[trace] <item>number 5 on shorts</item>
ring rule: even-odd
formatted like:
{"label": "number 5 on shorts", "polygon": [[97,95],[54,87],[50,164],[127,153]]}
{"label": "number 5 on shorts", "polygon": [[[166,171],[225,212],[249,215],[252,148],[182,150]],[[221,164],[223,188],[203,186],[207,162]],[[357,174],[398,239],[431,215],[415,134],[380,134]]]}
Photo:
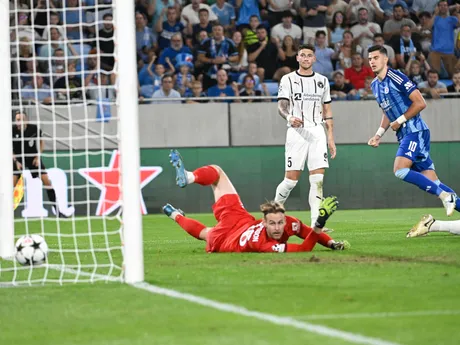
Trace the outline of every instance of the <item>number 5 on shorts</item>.
{"label": "number 5 on shorts", "polygon": [[292,167],[292,162],[291,157],[288,157],[287,162],[287,166],[288,168]]}

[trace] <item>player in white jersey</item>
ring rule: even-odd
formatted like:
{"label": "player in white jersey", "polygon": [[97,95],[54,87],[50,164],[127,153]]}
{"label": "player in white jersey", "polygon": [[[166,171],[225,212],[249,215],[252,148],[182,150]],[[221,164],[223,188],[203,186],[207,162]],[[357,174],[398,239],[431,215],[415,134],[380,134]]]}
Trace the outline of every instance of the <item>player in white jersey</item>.
{"label": "player in white jersey", "polygon": [[432,215],[424,215],[418,223],[412,227],[410,231],[408,232],[406,237],[410,238],[414,237],[423,236],[427,235],[430,232],[449,232],[456,235],[460,235],[460,220],[450,221],[443,221],[435,220]]}
{"label": "player in white jersey", "polygon": [[[313,225],[319,214],[319,207],[323,194],[323,181],[325,169],[329,167],[327,150],[328,146],[332,160],[336,157],[336,150],[333,133],[333,120],[331,108],[330,86],[327,77],[312,71],[312,66],[316,60],[314,46],[308,45],[301,45],[296,56],[299,66],[298,70],[283,76],[280,82],[278,93],[278,112],[287,122],[288,129],[286,138],[285,155],[285,178],[278,186],[276,190],[275,201],[282,204],[286,201],[290,193],[296,185],[306,164],[310,174],[309,178],[310,184],[309,201],[311,212],[311,220]],[[327,137],[324,128],[324,122],[327,132]]]}

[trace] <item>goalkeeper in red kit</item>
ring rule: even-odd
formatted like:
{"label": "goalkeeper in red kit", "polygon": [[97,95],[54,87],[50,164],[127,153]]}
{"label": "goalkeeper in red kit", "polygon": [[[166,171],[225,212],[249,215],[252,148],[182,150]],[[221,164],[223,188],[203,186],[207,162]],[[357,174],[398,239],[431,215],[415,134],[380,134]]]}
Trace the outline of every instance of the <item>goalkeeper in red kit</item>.
{"label": "goalkeeper in red kit", "polygon": [[[211,186],[214,194],[215,202],[213,206],[213,212],[218,222],[214,227],[208,227],[196,220],[186,217],[182,211],[167,203],[163,208],[163,212],[191,235],[197,239],[206,241],[206,252],[296,252],[311,251],[317,243],[334,250],[348,249],[349,245],[346,241],[340,242],[334,241],[328,234],[321,232],[327,220],[337,208],[338,202],[336,197],[325,198],[320,204],[320,214],[313,228],[305,225],[297,218],[285,215],[285,210],[282,205],[273,201],[261,205],[261,210],[264,215],[263,219],[257,220],[246,211],[235,189],[230,180],[222,169],[215,165],[200,167],[192,172],[185,170],[183,160],[177,150],[172,150],[170,156],[171,162],[176,170],[176,184],[182,188],[194,183],[206,186]],[[305,240],[300,244],[287,243],[288,238],[295,235]]]}

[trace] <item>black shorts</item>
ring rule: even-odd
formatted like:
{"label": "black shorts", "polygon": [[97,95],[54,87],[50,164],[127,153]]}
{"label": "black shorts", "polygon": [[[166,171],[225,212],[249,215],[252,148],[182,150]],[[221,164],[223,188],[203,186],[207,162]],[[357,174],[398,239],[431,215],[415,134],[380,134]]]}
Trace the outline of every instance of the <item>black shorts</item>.
{"label": "black shorts", "polygon": [[[28,158],[24,158],[24,160],[18,159],[18,163],[19,162],[23,165],[22,168],[23,170],[27,169],[30,170],[31,174],[33,178],[36,178],[40,176],[40,172],[42,174],[47,174],[45,165],[44,165],[42,161],[40,159],[39,165],[38,167],[34,166],[33,163],[34,158],[32,157],[26,157]],[[16,162],[13,161],[13,174],[18,176],[22,174],[22,170],[18,170]]]}

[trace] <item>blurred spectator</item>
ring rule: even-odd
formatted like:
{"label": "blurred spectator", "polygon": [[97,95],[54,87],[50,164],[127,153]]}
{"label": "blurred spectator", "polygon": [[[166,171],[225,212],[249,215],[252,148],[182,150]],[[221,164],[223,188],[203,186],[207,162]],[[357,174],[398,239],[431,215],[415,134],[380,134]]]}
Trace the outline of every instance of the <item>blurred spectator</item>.
{"label": "blurred spectator", "polygon": [[[435,15],[432,19],[432,28],[433,32],[431,50],[429,57],[429,64],[437,71],[441,71],[441,60],[450,78],[453,74],[454,68],[457,62],[457,60],[454,54],[454,32],[459,23],[459,19],[453,16],[449,16],[449,9],[447,0],[440,0],[438,3],[437,11],[435,11]],[[460,13],[456,15],[460,17]]]}
{"label": "blurred spectator", "polygon": [[334,50],[327,46],[326,33],[321,30],[316,32],[315,46],[316,50],[315,53],[316,57],[316,61],[313,65],[313,71],[321,74],[325,76],[329,79],[331,78],[331,74],[333,71],[332,61],[331,59],[334,54]]}
{"label": "blurred spectator", "polygon": [[257,64],[253,62],[254,63],[249,63],[249,65],[247,73],[242,73],[238,79],[238,84],[242,85],[243,83],[244,77],[249,74],[252,75],[255,82],[255,89],[260,90],[261,90],[260,78],[259,77],[257,74],[257,70],[258,70]]}
{"label": "blurred spectator", "polygon": [[340,11],[338,11],[334,14],[331,25],[328,28],[328,36],[327,34],[329,46],[333,47],[334,45],[342,40],[343,36],[344,33],[346,29],[344,13]]}
{"label": "blurred spectator", "polygon": [[155,49],[156,43],[157,42],[156,37],[150,28],[146,26],[147,22],[147,19],[144,14],[138,12],[135,14],[136,34],[136,47],[137,53],[146,63],[149,49]]}
{"label": "blurred spectator", "polygon": [[[274,26],[282,21],[283,16],[287,13],[291,13],[291,8],[293,4],[293,0],[269,0],[267,1],[268,5],[267,7],[268,11],[268,20],[269,26],[273,28]],[[293,37],[295,36],[290,35]]]}
{"label": "blurred spectator", "polygon": [[369,76],[365,78],[365,84],[364,88],[358,90],[358,92],[360,99],[367,99],[367,100],[371,99],[375,99],[371,86],[371,84],[374,78]]}
{"label": "blurred spectator", "polygon": [[315,39],[315,35],[317,31],[324,31],[327,36],[326,17],[326,12],[330,4],[330,0],[301,0],[301,2],[299,10],[300,14],[303,18],[303,37],[304,43],[310,44],[314,44]]}
{"label": "blurred spectator", "polygon": [[429,65],[425,59],[424,62],[424,67],[426,68],[421,68],[423,67],[420,61],[414,59],[410,59],[407,64],[405,69],[405,73],[413,83],[417,85],[427,80],[426,79],[427,72],[431,69]]}
{"label": "blurred spectator", "polygon": [[260,25],[260,21],[257,15],[252,15],[249,21],[249,27],[242,30],[244,41],[246,48],[248,48],[252,45],[258,43],[257,32],[256,34],[257,29]]}
{"label": "blurred spectator", "polygon": [[351,0],[349,3],[346,14],[349,23],[352,24],[359,22],[359,11],[363,8],[367,10],[368,16],[368,21],[371,22],[383,21],[384,13],[379,4],[377,0]]}
{"label": "blurred spectator", "polygon": [[150,57],[149,64],[144,66],[139,72],[138,77],[139,82],[140,86],[149,85],[153,85],[153,92],[160,88],[161,82],[161,78],[165,72],[165,66],[159,63],[156,65],[153,64],[156,60],[156,56],[153,52]]}
{"label": "blurred spectator", "polygon": [[343,70],[337,70],[332,73],[332,77],[334,81],[334,84],[330,86],[330,92],[332,97],[338,100],[352,100],[359,99],[358,91],[349,83],[345,83],[344,72]]}
{"label": "blurred spectator", "polygon": [[[384,34],[378,33],[374,35],[373,41],[373,45],[379,45],[385,47],[387,51],[388,61],[389,65],[394,68],[398,67],[397,66],[397,62],[395,56],[395,50],[390,46],[386,44],[385,43],[383,35]],[[364,64],[369,67],[368,52],[368,48],[366,48],[363,53]]]}
{"label": "blurred spectator", "polygon": [[[59,78],[61,74],[65,73],[67,64],[65,55],[64,51],[60,48],[56,48],[58,49],[55,49],[54,54],[51,60],[51,73],[53,77],[53,81],[56,81],[57,75]],[[46,67],[46,71],[49,71],[47,65]]]}
{"label": "blurred spectator", "polygon": [[[202,83],[200,81],[196,80],[192,83],[191,87],[191,91],[190,91],[186,93],[185,97],[192,97],[196,98],[201,97],[206,97],[207,95],[203,91]],[[209,101],[207,100],[186,100],[186,103],[191,104],[202,103],[206,103]]]}
{"label": "blurred spectator", "polygon": [[85,30],[82,28],[82,24],[85,20],[83,10],[81,7],[80,0],[67,0],[63,2],[63,12],[61,12],[61,22],[64,23],[67,38],[73,40],[79,40],[82,38],[81,33]]}
{"label": "blurred spectator", "polygon": [[282,13],[282,22],[272,27],[271,32],[271,38],[274,44],[276,43],[275,39],[278,39],[281,43],[288,34],[291,37],[295,40],[298,45],[301,42],[302,32],[301,28],[297,25],[292,23],[293,17],[292,13],[289,11],[287,11]]}
{"label": "blurred spectator", "polygon": [[160,50],[162,50],[170,46],[171,39],[175,33],[184,31],[184,24],[179,21],[179,17],[177,11],[175,7],[164,7],[163,12],[166,11],[167,13],[167,20],[165,21],[158,20],[156,24],[156,31],[159,35],[158,39],[158,43]]}
{"label": "blurred spectator", "polygon": [[201,45],[200,44],[198,59],[203,65],[203,70],[205,74],[203,78],[203,85],[205,89],[214,84],[213,80],[216,79],[217,71],[222,68],[225,64],[230,68],[229,62],[234,62],[238,61],[238,54],[232,41],[224,36],[224,31],[222,25],[216,24],[213,28],[213,38],[209,38],[203,41]]}
{"label": "blurred spectator", "polygon": [[419,42],[422,48],[422,51],[427,55],[428,55],[430,50],[432,38],[432,29],[431,14],[427,12],[422,12],[419,17],[420,23],[417,27],[418,30],[420,35],[420,42]]}
{"label": "blurred spectator", "polygon": [[231,74],[236,73],[237,78],[241,72],[247,71],[248,67],[248,54],[245,48],[244,43],[242,39],[242,35],[240,31],[235,31],[233,34],[232,39],[235,45],[236,52],[238,53],[238,60],[235,62],[229,62],[229,63],[231,67]]}
{"label": "blurred spectator", "polygon": [[100,58],[101,62],[101,66],[104,70],[108,71],[112,71],[115,63],[113,53],[114,55],[114,42],[113,35],[114,37],[113,20],[113,15],[110,13],[105,13],[103,17],[104,22],[102,28],[98,34],[98,44],[99,50],[101,54],[110,54],[109,56],[103,55]]}
{"label": "blurred spectator", "polygon": [[64,27],[62,25],[59,14],[55,12],[50,12],[50,21],[49,26],[48,26],[43,30],[42,39],[42,40],[46,41],[49,39],[50,35],[50,30],[51,28],[55,28],[59,31],[61,39],[67,39],[67,38]]}
{"label": "blurred spectator", "polygon": [[373,42],[372,40],[375,33],[381,33],[381,29],[379,25],[368,20],[369,16],[368,10],[365,8],[361,8],[358,13],[359,17],[359,23],[353,26],[350,31],[352,32],[355,40],[362,47],[369,47]]}
{"label": "blurred spectator", "polygon": [[352,66],[352,58],[353,54],[361,54],[363,50],[361,46],[357,42],[354,38],[352,31],[345,31],[343,35],[343,40],[335,45],[335,54],[334,58],[338,58],[337,68],[344,69],[348,68]]}
{"label": "blurred spectator", "polygon": [[218,21],[224,28],[224,32],[232,32],[235,28],[235,22],[236,16],[234,7],[225,0],[217,0],[216,3],[211,6],[211,9],[216,16]]}
{"label": "blurred spectator", "polygon": [[65,42],[62,38],[58,29],[56,28],[50,28],[50,41],[46,42],[39,50],[39,56],[43,58],[47,58],[54,55],[54,51],[59,48],[63,50],[68,57],[72,56],[76,56],[78,55],[73,46],[70,42]]}
{"label": "blurred spectator", "polygon": [[[227,84],[228,78],[227,73],[224,69],[220,69],[217,73],[217,85],[210,87],[207,92],[208,96],[212,97],[216,97],[237,96],[239,94],[237,85],[234,81],[231,86]],[[228,100],[224,101],[229,103],[232,101]]]}
{"label": "blurred spectator", "polygon": [[[242,83],[243,87],[239,94],[241,96],[247,96],[258,97],[262,96],[262,92],[259,90],[255,89],[255,81],[254,77],[250,74],[247,74],[244,78]],[[263,100],[257,99],[244,99],[240,101],[244,103],[260,102]]]}
{"label": "blurred spectator", "polygon": [[173,66],[176,64],[176,56],[181,53],[193,54],[189,47],[184,46],[183,43],[182,39],[182,35],[181,33],[177,33],[172,36],[171,41],[171,46],[162,51],[160,55],[158,63],[163,64],[161,65],[166,65],[166,59],[168,58]]}
{"label": "blurred spectator", "polygon": [[[162,77],[161,84],[161,88],[153,93],[152,98],[169,98],[173,99],[176,98],[180,98],[181,96],[179,92],[173,89],[173,79],[171,75],[167,74],[166,74]],[[152,101],[152,103],[180,103],[180,101]]]}
{"label": "blurred spectator", "polygon": [[394,15],[394,10],[395,6],[400,6],[402,7],[403,15],[405,16],[409,15],[409,9],[407,4],[402,0],[383,0],[379,2],[379,4],[381,8],[384,12],[386,19],[390,19],[395,16]]}
{"label": "blurred spectator", "polygon": [[259,3],[262,8],[266,8],[266,0],[236,0],[236,5],[235,7],[239,9],[238,14],[238,19],[236,23],[237,27],[249,24],[252,16],[256,16],[260,22]]}
{"label": "blurred spectator", "polygon": [[48,18],[50,12],[54,12],[56,7],[53,0],[38,0],[37,5],[34,11],[34,16],[32,22],[34,26],[36,32],[41,36],[43,35],[43,30],[49,25]]}
{"label": "blurred spectator", "polygon": [[75,63],[72,62],[67,65],[67,72],[54,82],[54,89],[57,100],[69,100],[82,99],[82,80],[81,73],[76,73]]}
{"label": "blurred spectator", "polygon": [[104,99],[115,100],[116,96],[115,88],[110,80],[114,80],[113,74],[108,74],[105,72],[101,72],[98,79],[99,85],[96,87],[90,87],[87,93],[88,98],[94,100],[100,99]]}
{"label": "blurred spectator", "polygon": [[420,92],[425,93],[435,99],[437,99],[441,98],[441,94],[446,93],[448,92],[445,84],[441,82],[439,82],[439,74],[438,72],[434,70],[430,70],[428,73],[427,81],[422,82],[416,86],[420,89]]}
{"label": "blurred spectator", "polygon": [[33,55],[33,48],[32,44],[27,37],[24,37],[19,40],[19,50],[18,55],[19,59],[19,70],[20,72],[24,72],[27,68],[27,61],[31,60],[34,56]]}
{"label": "blurred spectator", "polygon": [[407,25],[403,25],[400,31],[400,35],[395,36],[390,43],[394,49],[394,53],[396,54],[397,68],[404,69],[410,58],[411,59],[415,59],[418,57],[424,60],[425,58],[423,55],[421,46],[418,42],[417,36],[416,34],[412,35],[411,28]]}
{"label": "blurred spectator", "polygon": [[394,6],[393,11],[393,18],[386,21],[383,27],[383,32],[385,40],[388,41],[394,36],[398,36],[400,33],[403,26],[408,26],[410,30],[416,29],[416,24],[410,19],[404,17],[404,10],[403,5],[399,4]]}
{"label": "blurred spectator", "polygon": [[345,69],[345,76],[346,82],[351,83],[356,90],[364,88],[365,83],[365,78],[368,76],[374,77],[374,73],[372,71],[370,67],[364,66],[362,58],[360,54],[354,54],[352,57],[352,67]]}
{"label": "blurred spectator", "polygon": [[11,42],[17,41],[24,37],[31,41],[31,42],[35,41],[36,42],[40,40],[40,35],[30,26],[29,21],[29,17],[28,13],[23,12],[19,12],[17,15],[17,27],[11,30]]}
{"label": "blurred spectator", "polygon": [[257,29],[257,33],[258,43],[252,45],[248,47],[248,62],[256,62],[258,66],[258,71],[257,73],[262,81],[265,79],[271,79],[276,71],[276,64],[272,62],[274,57],[278,55],[278,50],[276,46],[268,40],[266,27],[260,25]]}
{"label": "blurred spectator", "polygon": [[92,49],[89,53],[89,55],[86,60],[85,64],[76,70],[83,73],[85,77],[85,87],[91,84],[98,85],[99,80],[97,79],[101,69],[100,66],[100,57],[98,53],[97,49]]}
{"label": "blurred spectator", "polygon": [[193,45],[197,44],[201,42],[200,37],[201,31],[205,31],[208,35],[211,34],[213,29],[211,24],[209,21],[209,13],[207,9],[200,9],[199,12],[199,23],[193,25],[189,22],[186,29],[186,33],[189,35],[192,35],[193,39]]}
{"label": "blurred spectator", "polygon": [[[447,87],[447,91],[450,93],[460,93],[460,70],[456,70],[458,71],[455,71],[452,78],[453,84]],[[460,94],[456,97],[460,98]]]}
{"label": "blurred spectator", "polygon": [[23,88],[21,96],[25,100],[34,100],[46,104],[51,104],[53,99],[51,91],[49,85],[44,83],[43,78],[41,74],[35,74],[35,77],[33,81],[32,85],[28,85]]}
{"label": "blurred spectator", "polygon": [[[108,14],[112,14],[112,6],[111,1],[103,0],[98,0],[98,4],[96,0],[97,11],[95,7],[86,8],[86,19],[88,35],[89,38],[95,38],[97,33],[102,30],[105,24],[104,21],[105,21],[104,17]],[[111,15],[110,21],[114,20]],[[87,25],[89,24],[94,24],[92,25]]]}
{"label": "blurred spectator", "polygon": [[277,37],[276,43],[278,50],[278,68],[273,76],[273,80],[279,81],[284,75],[293,71],[298,68],[298,63],[296,58],[298,49],[296,43],[292,37],[288,35],[284,37],[281,45]]}
{"label": "blurred spectator", "polygon": [[438,1],[439,0],[413,0],[411,9],[415,14],[416,16],[420,18],[421,13],[426,12],[431,16],[434,12],[436,8]]}
{"label": "blurred spectator", "polygon": [[26,70],[21,73],[20,76],[21,82],[21,86],[24,87],[27,85],[32,85],[34,76],[39,70],[38,62],[34,59],[29,59],[31,60],[26,61]]}
{"label": "blurred spectator", "polygon": [[204,9],[208,10],[209,17],[209,21],[217,21],[218,19],[214,12],[211,9],[209,5],[201,3],[201,0],[192,0],[190,4],[184,7],[181,14],[181,21],[186,27],[188,24],[192,25],[200,23],[199,16],[199,10]]}
{"label": "blurred spectator", "polygon": [[193,57],[190,53],[189,56],[182,56],[186,54],[177,55],[182,58],[178,61],[175,67],[176,71],[178,71],[176,75],[175,87],[183,96],[186,92],[190,92],[190,88],[192,84],[195,80],[195,77],[189,72],[193,70],[193,62],[192,64]]}
{"label": "blurred spectator", "polygon": [[[336,12],[343,12],[341,13],[345,16],[346,10],[347,12],[348,3],[342,0],[332,0],[329,5],[326,14],[326,23],[329,25],[333,23],[333,19]],[[344,21],[345,22],[346,22],[345,18]]]}

